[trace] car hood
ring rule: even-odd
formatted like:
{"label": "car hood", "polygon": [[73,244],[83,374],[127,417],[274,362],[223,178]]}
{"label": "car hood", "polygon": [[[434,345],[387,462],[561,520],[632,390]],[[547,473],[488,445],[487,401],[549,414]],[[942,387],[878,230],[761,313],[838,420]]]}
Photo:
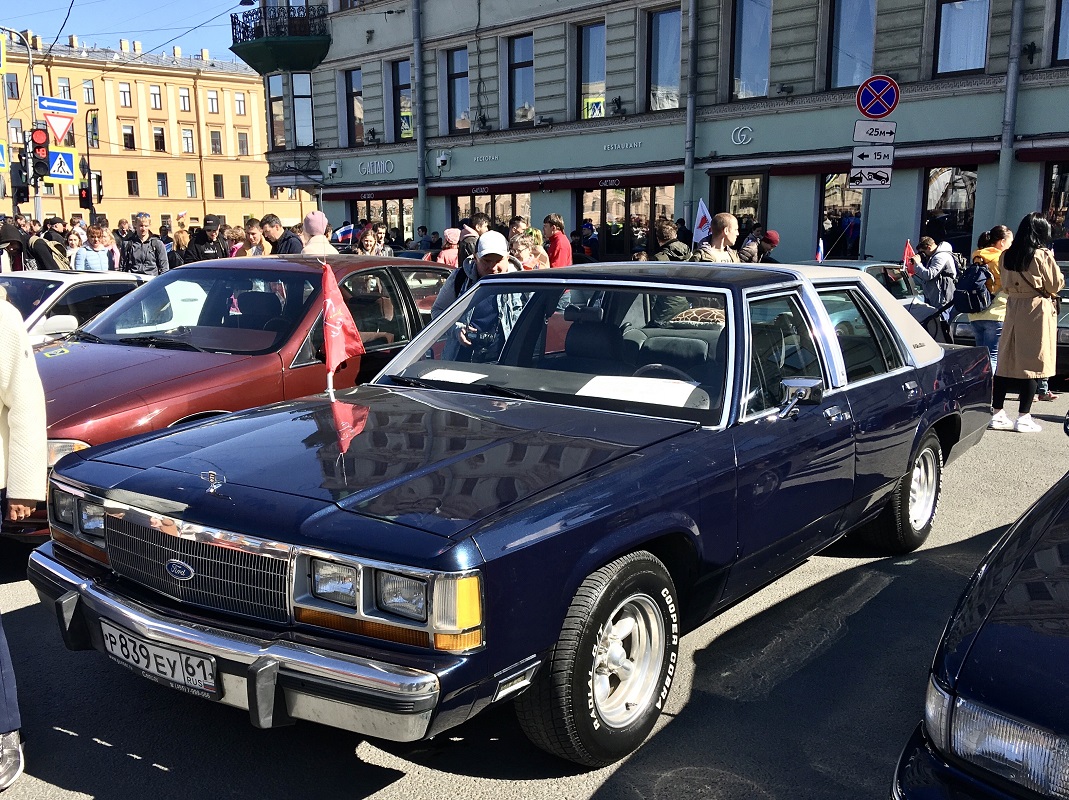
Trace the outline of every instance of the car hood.
{"label": "car hood", "polygon": [[[364,386],[338,395],[333,403],[323,395],[239,413],[208,422],[85,451],[84,458],[134,477],[128,470],[153,470],[155,483],[164,484],[172,499],[191,504],[208,490],[207,473],[227,487],[247,489],[334,504],[347,511],[449,537],[509,505],[652,444],[693,429],[695,424],[467,394]],[[187,487],[188,498],[173,495],[175,486]],[[93,473],[77,468],[79,481]]]}
{"label": "car hood", "polygon": [[1007,533],[982,564],[947,629],[936,663],[959,695],[1053,731],[1069,734],[1069,644],[1069,476],[1065,477]]}
{"label": "car hood", "polygon": [[250,356],[111,344],[66,341],[47,343],[36,347],[36,362],[45,392],[49,426],[61,425],[75,416],[84,417],[101,404],[126,396],[137,396],[140,402],[145,402],[153,388],[175,379],[229,368]]}

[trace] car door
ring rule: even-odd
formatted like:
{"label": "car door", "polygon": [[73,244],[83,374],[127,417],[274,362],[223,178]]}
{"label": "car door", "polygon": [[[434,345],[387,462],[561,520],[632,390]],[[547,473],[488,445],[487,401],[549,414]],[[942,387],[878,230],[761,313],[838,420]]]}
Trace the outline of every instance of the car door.
{"label": "car door", "polygon": [[846,368],[847,383],[843,390],[847,397],[853,420],[855,444],[855,472],[854,501],[843,523],[849,525],[860,517],[871,504],[885,495],[906,472],[917,427],[924,403],[923,389],[912,368],[906,363],[899,346],[889,327],[869,297],[857,287],[829,287],[818,289],[818,296],[828,310],[850,308],[853,321],[848,329],[837,324],[835,330]]}
{"label": "car door", "polygon": [[[727,583],[727,596],[739,597],[766,583],[836,536],[841,515],[853,496],[854,447],[849,409],[843,396],[826,392],[831,384],[797,291],[748,299],[747,364],[744,372],[738,422],[730,428],[736,456],[739,533],[739,560]],[[819,379],[823,388],[821,401],[797,405],[790,415],[781,417],[785,396],[782,378],[809,377]]]}

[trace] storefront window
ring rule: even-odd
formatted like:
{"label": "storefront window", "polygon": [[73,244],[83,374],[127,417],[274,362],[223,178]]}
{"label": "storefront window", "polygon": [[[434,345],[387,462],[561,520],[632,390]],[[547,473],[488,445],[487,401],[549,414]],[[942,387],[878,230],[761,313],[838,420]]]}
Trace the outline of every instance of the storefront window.
{"label": "storefront window", "polygon": [[1056,257],[1060,260],[1069,259],[1069,223],[1066,218],[1069,211],[1069,162],[1048,163],[1045,186],[1044,207],[1046,216],[1051,225]]}
{"label": "storefront window", "polygon": [[956,252],[971,253],[975,243],[972,236],[977,166],[971,165],[960,167],[938,167],[927,170],[926,212],[923,224],[922,235],[930,236],[937,242],[948,241]]}
{"label": "storefront window", "polygon": [[854,259],[858,257],[863,192],[859,189],[852,187],[848,184],[848,172],[823,175],[823,202],[818,224],[817,238],[822,241],[824,259]]}
{"label": "storefront window", "polygon": [[763,175],[743,175],[741,176],[727,176],[726,181],[726,210],[737,218],[739,222],[739,235],[737,246],[741,244],[757,224],[763,224],[762,213],[762,195]]}
{"label": "storefront window", "polygon": [[[529,193],[505,193],[497,194],[458,196],[453,199],[453,224],[459,224],[460,220],[469,218],[476,212],[486,213],[491,219],[492,228],[507,232],[511,218],[518,214],[530,220],[531,199]],[[540,219],[538,222],[534,227],[540,228]]]}
{"label": "storefront window", "polygon": [[649,252],[656,244],[651,237],[651,224],[661,218],[674,219],[676,186],[672,185],[658,186],[584,190],[577,194],[577,228],[586,220],[590,220],[597,230],[599,239],[600,259],[610,261],[631,260],[636,252],[643,251]]}
{"label": "storefront window", "polygon": [[413,238],[416,223],[413,218],[414,210],[414,200],[406,198],[387,198],[383,199],[349,201],[349,219],[356,225],[362,220],[373,223],[382,222],[386,224],[389,230],[389,235],[393,238],[396,228],[401,240],[393,246],[395,250],[404,249],[406,240]]}

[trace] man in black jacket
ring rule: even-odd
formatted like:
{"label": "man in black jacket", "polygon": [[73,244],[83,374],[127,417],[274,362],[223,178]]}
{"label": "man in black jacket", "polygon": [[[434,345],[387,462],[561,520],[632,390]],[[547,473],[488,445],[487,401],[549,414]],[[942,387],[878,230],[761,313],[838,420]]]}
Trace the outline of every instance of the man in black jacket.
{"label": "man in black jacket", "polygon": [[263,235],[272,245],[272,255],[301,254],[304,245],[300,238],[283,226],[279,217],[273,214],[268,214],[263,217],[260,222]]}
{"label": "man in black jacket", "polygon": [[166,249],[162,241],[151,233],[151,218],[147,213],[138,215],[135,219],[134,235],[130,238],[122,252],[121,268],[125,271],[134,273],[154,276],[166,272],[169,267]]}
{"label": "man in black jacket", "polygon": [[206,215],[201,228],[195,233],[188,248],[183,256],[184,263],[189,263],[227,257],[227,252],[225,242],[219,240],[219,230],[220,224],[218,218],[213,215]]}

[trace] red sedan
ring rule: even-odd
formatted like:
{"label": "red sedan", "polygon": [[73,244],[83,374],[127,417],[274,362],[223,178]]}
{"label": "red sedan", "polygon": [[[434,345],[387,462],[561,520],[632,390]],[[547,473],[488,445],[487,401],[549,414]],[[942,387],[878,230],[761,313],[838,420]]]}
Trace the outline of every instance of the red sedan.
{"label": "red sedan", "polygon": [[[312,257],[271,257],[216,260],[191,264],[158,276],[121,300],[65,340],[37,347],[37,363],[46,393],[50,467],[64,454],[116,439],[247,408],[321,392],[326,387],[322,329],[321,264]],[[335,374],[335,388],[347,388],[371,379],[428,321],[430,306],[450,271],[410,260],[335,256],[329,262],[363,339],[366,354],[343,364]],[[47,534],[43,511],[21,524],[4,522],[3,534],[32,541]]]}

